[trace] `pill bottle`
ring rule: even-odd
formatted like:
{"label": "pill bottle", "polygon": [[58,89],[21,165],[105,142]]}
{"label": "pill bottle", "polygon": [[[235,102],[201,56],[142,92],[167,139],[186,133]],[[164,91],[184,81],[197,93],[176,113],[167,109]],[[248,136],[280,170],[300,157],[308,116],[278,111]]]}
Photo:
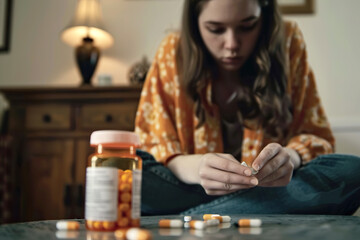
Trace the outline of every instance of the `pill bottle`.
{"label": "pill bottle", "polygon": [[142,159],[136,155],[136,148],[140,147],[140,139],[135,133],[126,131],[108,130],[92,132],[90,139],[90,145],[95,148],[95,152],[89,156],[86,171],[85,211],[85,222],[87,230],[98,231],[113,231],[117,229],[136,227],[140,226],[141,181],[142,165]]}

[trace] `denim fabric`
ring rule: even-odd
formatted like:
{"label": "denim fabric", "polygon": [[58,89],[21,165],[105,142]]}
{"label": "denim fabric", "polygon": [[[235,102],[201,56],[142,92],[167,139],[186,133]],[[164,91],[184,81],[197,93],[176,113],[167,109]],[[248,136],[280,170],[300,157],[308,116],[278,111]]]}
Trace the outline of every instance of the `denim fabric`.
{"label": "denim fabric", "polygon": [[156,162],[152,155],[142,151],[137,151],[138,155],[142,157],[143,161],[142,200],[142,215],[178,214],[200,214],[207,213],[230,214],[352,214],[360,206],[360,158],[355,156],[334,154],[320,156],[294,172],[291,182],[285,187],[257,187],[240,191],[222,196],[208,196],[200,185],[189,185],[182,182],[167,168],[161,164]]}

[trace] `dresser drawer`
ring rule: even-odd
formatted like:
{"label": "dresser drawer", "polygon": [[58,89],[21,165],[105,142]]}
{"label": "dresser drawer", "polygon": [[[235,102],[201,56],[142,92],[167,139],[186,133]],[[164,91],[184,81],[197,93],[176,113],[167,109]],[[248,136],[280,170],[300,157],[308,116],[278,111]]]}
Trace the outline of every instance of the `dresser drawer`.
{"label": "dresser drawer", "polygon": [[138,103],[139,102],[135,101],[131,102],[130,101],[126,102],[113,104],[91,104],[82,106],[80,113],[79,126],[83,129],[99,130],[104,129],[134,130],[134,125],[135,117]]}
{"label": "dresser drawer", "polygon": [[67,105],[63,105],[55,104],[53,105],[40,105],[28,106],[26,109],[26,114],[25,125],[27,129],[40,130],[44,130],[50,129],[57,130],[65,130],[70,129],[71,123],[70,118],[71,112],[71,108]]}

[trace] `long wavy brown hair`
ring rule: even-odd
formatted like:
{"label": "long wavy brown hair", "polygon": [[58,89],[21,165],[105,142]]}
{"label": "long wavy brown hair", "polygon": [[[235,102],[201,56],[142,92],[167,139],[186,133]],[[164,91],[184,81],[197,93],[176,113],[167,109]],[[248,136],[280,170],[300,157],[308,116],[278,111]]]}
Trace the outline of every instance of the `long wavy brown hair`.
{"label": "long wavy brown hair", "polygon": [[[262,27],[257,44],[252,54],[241,69],[240,74],[243,88],[241,94],[238,94],[238,113],[240,121],[245,124],[244,120],[249,119],[256,119],[258,123],[265,131],[266,136],[271,137],[282,137],[286,136],[288,127],[292,119],[291,101],[287,93],[287,79],[285,51],[285,42],[283,24],[282,18],[276,0],[258,0],[262,10]],[[214,61],[207,49],[201,37],[198,25],[198,18],[204,4],[212,0],[185,0],[182,19],[182,25],[180,35],[180,42],[177,49],[177,64],[179,68],[180,79],[187,93],[195,104],[195,113],[199,120],[198,128],[205,122],[206,114],[201,94],[214,73],[211,69]]]}

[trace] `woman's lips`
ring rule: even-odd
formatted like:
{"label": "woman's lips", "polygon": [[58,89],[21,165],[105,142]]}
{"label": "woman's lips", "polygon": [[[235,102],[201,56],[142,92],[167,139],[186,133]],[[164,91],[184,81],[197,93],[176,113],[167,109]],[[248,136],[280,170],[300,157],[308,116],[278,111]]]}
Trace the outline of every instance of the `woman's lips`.
{"label": "woman's lips", "polygon": [[241,63],[242,61],[242,57],[225,57],[226,58],[222,58],[221,62],[222,60],[223,63],[232,65]]}

